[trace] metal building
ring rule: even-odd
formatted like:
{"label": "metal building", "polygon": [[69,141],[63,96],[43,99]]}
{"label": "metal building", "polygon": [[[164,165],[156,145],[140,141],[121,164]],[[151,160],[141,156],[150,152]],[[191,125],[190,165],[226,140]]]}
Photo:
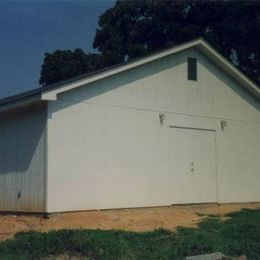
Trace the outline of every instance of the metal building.
{"label": "metal building", "polygon": [[201,38],[170,49],[118,66],[99,72],[31,91],[0,101],[0,211],[55,212],[80,210],[158,206],[192,203],[227,203],[260,201],[260,101],[260,90],[254,83],[218,53]]}

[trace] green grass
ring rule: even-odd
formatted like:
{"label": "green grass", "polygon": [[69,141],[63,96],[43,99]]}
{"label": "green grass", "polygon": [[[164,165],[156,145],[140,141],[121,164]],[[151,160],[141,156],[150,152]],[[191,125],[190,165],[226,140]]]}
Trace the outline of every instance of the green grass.
{"label": "green grass", "polygon": [[222,221],[216,216],[212,216],[204,220],[199,226],[199,228],[179,228],[176,232],[172,232],[161,229],[150,232],[137,233],[137,232],[90,230],[66,230],[54,231],[47,233],[32,232],[18,233],[13,239],[0,243],[0,259],[38,259],[42,257],[60,255],[84,256],[88,259],[175,259],[182,259],[186,256],[219,251],[227,255],[235,256],[244,254],[250,259],[260,259],[260,209],[256,210],[244,210],[230,214],[228,220]]}

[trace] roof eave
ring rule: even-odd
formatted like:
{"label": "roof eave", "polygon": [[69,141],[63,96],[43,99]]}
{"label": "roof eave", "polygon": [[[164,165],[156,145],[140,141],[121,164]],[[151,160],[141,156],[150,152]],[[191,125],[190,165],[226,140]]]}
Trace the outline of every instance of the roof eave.
{"label": "roof eave", "polygon": [[2,103],[0,106],[0,113],[19,108],[34,104],[38,103],[43,102],[42,97],[40,92],[32,95],[25,96],[23,97],[10,99],[9,101],[3,102]]}

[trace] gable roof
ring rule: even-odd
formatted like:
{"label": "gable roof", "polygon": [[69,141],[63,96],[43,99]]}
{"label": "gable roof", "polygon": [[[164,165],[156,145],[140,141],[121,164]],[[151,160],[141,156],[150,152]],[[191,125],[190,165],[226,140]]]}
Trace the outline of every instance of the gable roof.
{"label": "gable roof", "polygon": [[4,107],[8,109],[14,106],[42,100],[56,100],[58,94],[74,89],[122,72],[145,64],[187,49],[193,47],[197,48],[224,71],[239,83],[243,87],[259,100],[260,98],[260,90],[258,86],[230,62],[203,39],[199,38],[177,46],[134,60],[126,63],[120,64],[97,71],[93,73],[84,74],[70,79],[29,91],[13,96],[0,100],[0,110]]}

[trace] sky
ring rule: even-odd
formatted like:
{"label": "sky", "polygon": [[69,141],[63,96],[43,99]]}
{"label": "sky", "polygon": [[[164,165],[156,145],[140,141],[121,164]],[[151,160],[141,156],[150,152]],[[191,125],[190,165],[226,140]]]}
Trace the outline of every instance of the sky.
{"label": "sky", "polygon": [[86,51],[93,51],[92,46],[93,41],[98,24],[98,17],[106,10],[114,6],[115,0],[89,0],[81,1],[71,0],[64,1],[56,0],[42,1],[38,0],[30,1],[0,1],[0,99],[9,96],[39,87],[38,81],[40,76],[40,72],[45,52],[52,52],[58,49],[71,49],[80,48]]}

